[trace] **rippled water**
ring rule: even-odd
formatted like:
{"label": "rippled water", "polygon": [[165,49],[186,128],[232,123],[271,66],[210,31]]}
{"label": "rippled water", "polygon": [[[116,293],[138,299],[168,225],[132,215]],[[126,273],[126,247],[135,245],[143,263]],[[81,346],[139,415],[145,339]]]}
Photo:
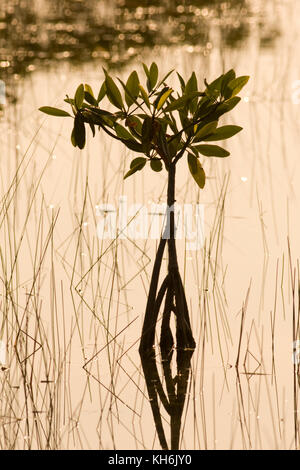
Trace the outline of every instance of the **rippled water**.
{"label": "rippled water", "polygon": [[[232,155],[227,159],[206,159],[207,187],[200,193],[188,177],[184,160],[177,170],[177,203],[204,203],[206,246],[199,251],[186,251],[185,240],[178,240],[179,260],[186,290],[196,344],[182,425],[181,449],[257,449],[299,448],[298,383],[297,365],[292,362],[293,342],[299,338],[298,321],[299,157],[299,34],[297,21],[300,3],[295,0],[208,2],[149,2],[147,8],[134,1],[18,1],[0,6],[0,78],[6,83],[6,101],[1,114],[1,304],[0,336],[7,346],[5,362],[1,371],[0,448],[160,448],[138,355],[138,346],[157,241],[132,239],[98,240],[95,232],[99,217],[95,207],[104,202],[118,206],[120,195],[127,196],[127,201],[149,205],[165,200],[166,176],[145,171],[140,176],[122,181],[132,156],[100,133],[94,140],[89,136],[86,149],[82,153],[70,146],[70,122],[45,117],[36,110],[44,104],[61,106],[66,93],[72,96],[79,82],[88,82],[96,89],[103,78],[102,65],[113,69],[112,73],[123,78],[134,67],[142,74],[141,62],[157,62],[162,75],[173,67],[186,77],[195,69],[199,80],[211,79],[230,67],[251,77],[241,103],[227,122],[242,125],[245,130],[226,144]],[[169,416],[161,410],[167,437],[169,432]],[[239,350],[239,367],[235,368]]]}

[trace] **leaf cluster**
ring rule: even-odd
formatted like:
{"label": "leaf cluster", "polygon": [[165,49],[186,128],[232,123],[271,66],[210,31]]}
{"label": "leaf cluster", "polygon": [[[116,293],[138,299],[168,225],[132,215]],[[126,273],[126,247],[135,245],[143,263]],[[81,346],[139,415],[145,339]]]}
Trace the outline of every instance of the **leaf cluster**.
{"label": "leaf cluster", "polygon": [[[243,129],[239,126],[233,125],[219,126],[219,119],[234,108],[242,100],[237,95],[249,80],[248,76],[236,77],[234,70],[230,70],[209,84],[204,80],[204,89],[200,92],[196,75],[194,71],[186,82],[178,72],[177,75],[181,92],[176,92],[168,84],[167,80],[174,70],[159,80],[159,71],[156,63],[152,63],[150,68],[143,64],[144,79],[143,84],[137,72],[133,71],[125,82],[113,79],[104,68],[104,79],[97,95],[88,84],[80,84],[76,90],[74,98],[66,97],[65,101],[70,105],[74,119],[71,141],[74,146],[83,149],[86,142],[86,126],[89,126],[94,137],[96,128],[113,138],[122,142],[128,149],[141,155],[133,159],[125,178],[141,170],[149,163],[152,170],[159,173],[165,166],[167,172],[171,164],[176,164],[186,153],[188,166],[193,177],[201,189],[205,184],[205,174],[200,160],[201,156],[225,158],[230,154],[227,150],[211,142],[223,141],[235,135]],[[60,109],[46,106],[39,109],[44,113],[60,117],[73,117],[70,113]],[[104,104],[106,99],[113,105],[114,111],[108,111],[111,107]]]}

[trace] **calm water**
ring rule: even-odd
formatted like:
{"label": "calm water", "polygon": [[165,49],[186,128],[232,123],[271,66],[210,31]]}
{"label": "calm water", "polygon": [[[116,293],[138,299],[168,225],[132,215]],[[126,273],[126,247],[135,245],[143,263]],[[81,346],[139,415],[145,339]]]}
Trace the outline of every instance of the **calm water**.
{"label": "calm water", "polygon": [[[101,217],[96,207],[102,203],[119,204],[119,196],[127,196],[127,202],[147,205],[165,201],[165,176],[144,171],[142,178],[122,179],[132,156],[100,133],[94,140],[90,135],[85,151],[74,150],[70,143],[70,122],[45,117],[36,110],[45,104],[61,107],[66,94],[72,95],[80,82],[88,83],[97,90],[103,77],[102,66],[111,68],[113,74],[123,77],[134,67],[142,74],[141,62],[157,61],[162,75],[173,67],[186,77],[195,69],[200,82],[233,67],[239,74],[252,76],[242,95],[244,99],[227,122],[242,125],[245,130],[227,144],[232,156],[225,160],[207,159],[204,164],[208,179],[206,190],[199,192],[189,179],[184,159],[178,167],[177,203],[205,204],[205,247],[196,251],[186,251],[186,240],[178,240],[179,257],[197,346],[193,359],[182,422],[181,449],[299,449],[298,376],[292,360],[293,342],[298,336],[299,178],[300,64],[297,52],[300,46],[298,18],[300,6],[298,0],[246,1],[150,2],[120,1],[13,1],[0,6],[0,78],[6,83],[6,101],[1,114],[1,268],[0,336],[6,345],[6,355],[1,372],[0,448],[64,448],[145,449],[160,448],[137,350],[157,241],[132,239],[98,240],[95,229]],[[169,416],[161,409],[166,435],[169,436]],[[240,368],[235,368],[240,343]]]}

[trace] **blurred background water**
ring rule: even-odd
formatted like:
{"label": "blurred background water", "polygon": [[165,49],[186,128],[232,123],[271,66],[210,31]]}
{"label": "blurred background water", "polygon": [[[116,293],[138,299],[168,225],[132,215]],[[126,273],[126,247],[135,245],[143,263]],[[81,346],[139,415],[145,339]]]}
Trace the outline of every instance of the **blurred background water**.
{"label": "blurred background water", "polygon": [[153,1],[140,2],[121,0],[92,0],[88,2],[81,0],[48,1],[44,0],[23,0],[11,1],[0,2],[0,39],[1,75],[7,81],[20,78],[38,69],[45,68],[62,61],[69,61],[80,67],[83,62],[94,61],[95,66],[101,61],[117,68],[141,58],[150,50],[155,50],[158,55],[160,46],[171,47],[175,45],[187,46],[189,54],[193,51],[208,56],[216,45],[212,39],[212,30],[218,30],[221,48],[241,48],[248,37],[255,34],[260,47],[272,47],[280,34],[280,14],[277,1],[264,2],[243,0],[227,1]]}

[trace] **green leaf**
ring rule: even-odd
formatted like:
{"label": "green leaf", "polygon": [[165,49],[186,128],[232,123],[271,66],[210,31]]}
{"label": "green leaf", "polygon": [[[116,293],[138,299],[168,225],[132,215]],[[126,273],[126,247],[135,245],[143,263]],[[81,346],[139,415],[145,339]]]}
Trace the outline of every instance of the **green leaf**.
{"label": "green leaf", "polygon": [[139,79],[138,75],[136,71],[133,71],[128,78],[127,82],[126,83],[126,89],[128,90],[128,94],[125,90],[125,99],[128,106],[130,106],[134,103],[137,98],[139,94]]}
{"label": "green leaf", "polygon": [[91,122],[95,124],[96,125],[108,125],[109,127],[113,127],[115,120],[116,122],[116,117],[115,115],[111,113],[95,107],[90,107],[90,108],[83,111],[82,110],[82,115],[83,115],[87,122]]}
{"label": "green leaf", "polygon": [[142,170],[146,163],[147,159],[142,157],[138,157],[131,162],[130,166],[130,170],[125,174],[124,179],[125,179],[133,174],[138,171]]}
{"label": "green leaf", "polygon": [[[187,94],[198,91],[198,87],[197,80],[195,72],[193,72],[190,78],[186,84],[185,90],[185,94]],[[189,105],[189,109],[191,113],[194,113],[196,111],[197,107],[197,101],[194,97],[190,102]]]}
{"label": "green leaf", "polygon": [[237,95],[241,90],[248,82],[250,77],[248,76],[240,76],[242,77],[238,77],[229,82],[228,87],[232,92],[231,97],[233,97]]}
{"label": "green leaf", "polygon": [[152,170],[156,172],[160,172],[162,170],[163,166],[161,160],[157,158],[152,158],[150,161],[150,165]]}
{"label": "green leaf", "polygon": [[218,128],[213,135],[211,135],[203,139],[203,140],[208,141],[217,141],[224,140],[230,138],[235,135],[243,129],[242,127],[238,126],[231,125],[227,125]]}
{"label": "green leaf", "polygon": [[148,95],[146,91],[140,83],[139,85],[138,85],[143,99],[148,108],[150,109],[150,103]]}
{"label": "green leaf", "polygon": [[182,128],[188,128],[189,131],[189,127],[187,126],[190,126],[191,122],[188,118],[188,110],[185,108],[178,110],[179,113],[180,121],[182,125]]}
{"label": "green leaf", "polygon": [[224,76],[223,74],[216,79],[208,85],[207,90],[207,94],[212,97],[216,98],[220,94]]}
{"label": "green leaf", "polygon": [[165,87],[161,90],[162,91],[156,93],[156,98],[153,103],[153,105],[156,109],[157,107],[157,105],[160,99],[164,93],[170,89],[170,88],[171,87],[167,86]]}
{"label": "green leaf", "polygon": [[95,99],[93,91],[91,87],[87,84],[85,84],[84,87],[84,95],[85,101],[86,101],[91,104],[95,106],[98,104],[96,99]]}
{"label": "green leaf", "polygon": [[159,100],[157,106],[157,110],[160,110],[162,106],[163,106],[165,102],[173,91],[173,89],[170,89],[164,93]]}
{"label": "green leaf", "polygon": [[189,153],[188,154],[188,164],[190,172],[196,182],[201,189],[203,189],[205,185],[205,173],[199,161],[193,154]]}
{"label": "green leaf", "polygon": [[117,136],[123,139],[128,140],[134,140],[131,134],[121,125],[115,122],[114,127],[116,131]]}
{"label": "green leaf", "polygon": [[130,165],[130,169],[132,169],[137,165],[141,165],[142,163],[143,167],[146,163],[147,159],[143,157],[139,157],[135,158],[135,159],[131,161]]}
{"label": "green leaf", "polygon": [[106,93],[109,100],[113,105],[122,110],[124,106],[121,94],[117,86],[112,78],[106,73],[106,77],[105,81],[106,85]]}
{"label": "green leaf", "polygon": [[95,136],[95,127],[94,123],[91,123],[90,121],[89,125],[93,135],[94,138]]}
{"label": "green leaf", "polygon": [[189,146],[188,148],[190,149],[197,158],[199,157],[199,153],[196,148],[196,147]]}
{"label": "green leaf", "polygon": [[236,78],[236,74],[234,70],[235,69],[231,69],[223,75],[222,83],[222,87],[227,86],[229,82]]}
{"label": "green leaf", "polygon": [[96,99],[86,91],[84,93],[84,98],[86,102],[92,105],[97,106],[97,104],[98,104]]}
{"label": "green leaf", "polygon": [[149,80],[150,73],[148,68],[146,64],[144,63],[142,63],[142,65],[146,76]]}
{"label": "green leaf", "polygon": [[135,141],[131,140],[122,139],[122,141],[129,149],[139,153],[143,153],[144,155],[144,146]]}
{"label": "green leaf", "polygon": [[85,91],[90,94],[93,98],[95,98],[94,95],[93,91],[90,85],[86,84],[84,86],[84,91]]}
{"label": "green leaf", "polygon": [[150,82],[150,72],[146,64],[142,63],[143,68],[147,79],[147,83],[146,81],[148,91],[151,91]]}
{"label": "green leaf", "polygon": [[197,81],[196,75],[194,71],[186,84],[185,91],[187,94],[198,90]]}
{"label": "green leaf", "polygon": [[64,99],[65,102],[69,104],[74,105],[74,99],[70,99],[68,96],[66,99]]}
{"label": "green leaf", "polygon": [[197,121],[200,118],[204,118],[205,116],[209,117],[208,121],[205,122],[210,122],[217,119],[210,113],[215,110],[217,106],[221,105],[219,104],[217,105],[214,100],[213,100],[208,96],[205,93],[200,100],[198,104],[197,110],[194,116],[194,117]]}
{"label": "green leaf", "polygon": [[86,135],[84,123],[80,114],[78,113],[77,113],[74,120],[74,141],[76,145],[77,146],[81,149],[83,149],[85,145],[85,141]]}
{"label": "green leaf", "polygon": [[211,145],[201,144],[194,147],[195,149],[205,156],[210,156],[224,158],[230,155],[230,152],[216,145]]}
{"label": "green leaf", "polygon": [[[134,103],[140,108],[142,108],[140,103],[138,101],[138,96],[134,97],[129,90],[126,85],[122,80],[118,78],[118,80],[122,86],[124,90],[125,94],[125,99],[126,101],[126,96],[127,94],[127,99],[131,104],[129,105],[130,107],[133,102]],[[140,89],[138,86],[138,94],[139,96],[140,90]],[[129,101],[128,99],[129,97]]]}
{"label": "green leaf", "polygon": [[147,154],[149,153],[151,146],[151,142],[153,135],[153,121],[151,117],[150,116],[146,116],[143,122],[142,129],[142,142],[144,146],[145,152]]}
{"label": "green leaf", "polygon": [[210,135],[215,133],[218,123],[218,121],[214,121],[204,125],[204,126],[200,128],[196,134],[194,140],[194,142],[198,142],[199,141],[204,140],[204,138]]}
{"label": "green leaf", "polygon": [[54,107],[44,106],[45,107],[40,107],[39,110],[40,111],[44,113],[52,116],[63,117],[72,117],[69,113],[65,111]]}
{"label": "green leaf", "polygon": [[156,63],[154,61],[151,65],[149,72],[149,76],[148,80],[149,80],[150,91],[154,88],[157,82],[158,78],[158,67]]}
{"label": "green leaf", "polygon": [[218,117],[232,110],[241,100],[241,98],[236,96],[234,97],[233,97],[223,103],[219,105],[215,112],[215,116]]}
{"label": "green leaf", "polygon": [[125,125],[131,129],[129,130],[134,130],[139,134],[141,135],[142,133],[142,125],[141,121],[135,116],[131,115],[127,117],[125,121]]}
{"label": "green leaf", "polygon": [[188,101],[193,100],[195,97],[200,96],[201,96],[201,93],[196,91],[192,92],[187,94],[186,93],[171,103],[165,108],[165,112],[170,112],[176,110],[178,110],[182,108],[186,105]]}
{"label": "green leaf", "polygon": [[163,155],[169,159],[170,159],[169,147],[168,146],[166,138],[166,135],[162,128],[159,129],[158,138],[158,142],[159,148],[160,148]]}
{"label": "green leaf", "polygon": [[80,84],[77,89],[75,93],[75,95],[74,99],[75,105],[77,109],[80,109],[83,103],[84,99],[84,85],[82,84]]}
{"label": "green leaf", "polygon": [[232,69],[225,74],[224,75],[222,81],[221,92],[222,96],[226,99],[230,98],[232,92],[228,87],[229,82],[230,82],[236,78],[236,75],[234,70]]}
{"label": "green leaf", "polygon": [[102,84],[101,89],[100,87],[99,93],[97,99],[97,103],[99,104],[105,96],[106,94],[106,85],[105,80]]}
{"label": "green leaf", "polygon": [[185,82],[181,75],[177,72],[177,75],[179,79],[181,87],[182,93],[186,92],[185,91],[185,86],[186,88]]}

